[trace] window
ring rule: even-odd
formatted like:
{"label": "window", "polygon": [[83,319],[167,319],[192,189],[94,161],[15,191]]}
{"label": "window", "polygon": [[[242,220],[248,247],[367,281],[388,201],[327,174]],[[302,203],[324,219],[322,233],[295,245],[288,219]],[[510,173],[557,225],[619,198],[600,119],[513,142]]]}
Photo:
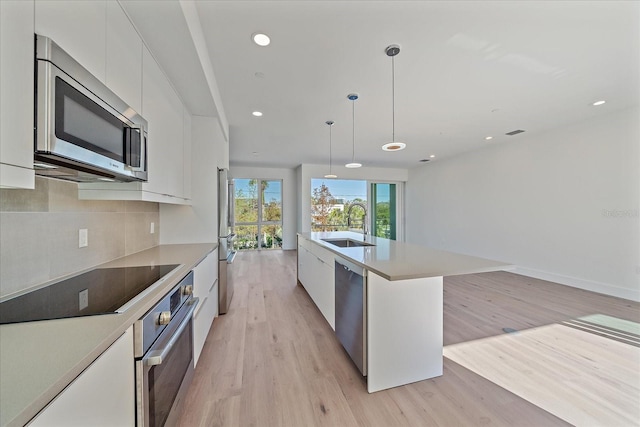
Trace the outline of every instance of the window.
{"label": "window", "polygon": [[[359,231],[363,229],[364,209],[352,207],[355,203],[367,206],[367,182],[362,180],[311,179],[311,231],[344,231],[350,229]],[[348,221],[348,213],[351,208],[351,222]]]}
{"label": "window", "polygon": [[235,242],[235,248],[239,250],[264,249],[280,249],[282,245],[282,180],[248,179],[234,179],[235,231],[237,236]]}
{"label": "window", "polygon": [[402,210],[403,202],[403,182],[384,182],[360,180],[311,179],[311,231],[348,231],[363,232],[364,209],[354,206],[363,204],[366,208],[369,233],[375,236],[394,240],[398,239],[403,240]]}

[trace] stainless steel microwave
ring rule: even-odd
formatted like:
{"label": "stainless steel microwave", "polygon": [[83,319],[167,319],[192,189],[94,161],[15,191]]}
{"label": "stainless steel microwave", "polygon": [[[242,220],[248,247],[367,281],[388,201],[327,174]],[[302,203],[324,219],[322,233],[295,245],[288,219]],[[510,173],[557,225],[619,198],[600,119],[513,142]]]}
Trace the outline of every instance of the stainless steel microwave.
{"label": "stainless steel microwave", "polygon": [[34,166],[35,174],[79,182],[110,181],[126,182],[147,180],[147,121],[50,39],[36,34],[35,139]]}

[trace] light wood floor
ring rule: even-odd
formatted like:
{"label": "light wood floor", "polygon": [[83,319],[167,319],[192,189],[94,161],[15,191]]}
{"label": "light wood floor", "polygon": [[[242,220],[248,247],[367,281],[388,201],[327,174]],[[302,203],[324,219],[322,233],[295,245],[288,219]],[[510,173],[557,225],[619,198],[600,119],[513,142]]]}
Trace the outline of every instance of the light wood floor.
{"label": "light wood floor", "polygon": [[[234,262],[236,290],[228,313],[216,319],[208,337],[195,374],[181,422],[182,426],[467,426],[478,425],[507,426],[562,426],[570,424],[445,357],[442,377],[372,394],[367,394],[364,381],[334,336],[331,329],[301,286],[296,283],[296,256],[294,251],[241,252]],[[444,278],[444,346],[504,334],[502,328],[527,329],[594,314],[604,314],[640,323],[640,304],[562,286],[505,272],[497,272]]]}

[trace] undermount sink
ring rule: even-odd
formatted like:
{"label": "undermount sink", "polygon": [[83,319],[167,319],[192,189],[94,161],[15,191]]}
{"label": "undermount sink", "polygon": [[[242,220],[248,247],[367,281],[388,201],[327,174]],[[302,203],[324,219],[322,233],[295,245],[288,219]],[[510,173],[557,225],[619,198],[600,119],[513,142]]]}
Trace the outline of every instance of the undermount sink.
{"label": "undermount sink", "polygon": [[353,247],[372,246],[376,245],[369,243],[346,238],[336,238],[334,239],[320,239],[323,241],[336,246],[341,247]]}

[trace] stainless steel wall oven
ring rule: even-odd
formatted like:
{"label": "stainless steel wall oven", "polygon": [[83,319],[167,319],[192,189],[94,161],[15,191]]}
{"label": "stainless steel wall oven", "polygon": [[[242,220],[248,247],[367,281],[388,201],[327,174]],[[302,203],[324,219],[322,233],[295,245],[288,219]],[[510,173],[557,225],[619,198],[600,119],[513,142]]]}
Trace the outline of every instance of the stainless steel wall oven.
{"label": "stainless steel wall oven", "polygon": [[192,297],[193,287],[193,272],[191,272],[142,318],[134,324],[134,339],[135,353],[137,426],[154,427],[176,424],[182,410],[186,393],[193,377],[194,368],[193,331],[193,313],[200,299]]}

